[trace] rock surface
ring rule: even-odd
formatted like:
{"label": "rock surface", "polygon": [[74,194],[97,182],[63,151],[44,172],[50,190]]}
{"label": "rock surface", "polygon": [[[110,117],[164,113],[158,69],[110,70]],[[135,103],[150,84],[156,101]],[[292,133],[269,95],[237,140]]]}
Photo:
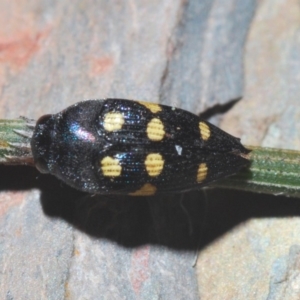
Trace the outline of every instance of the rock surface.
{"label": "rock surface", "polygon": [[[300,59],[299,38],[300,10],[297,0],[225,1],[178,1],[71,1],[16,1],[0,0],[0,118],[14,118],[21,115],[36,119],[45,113],[55,113],[76,102],[86,99],[113,97],[145,100],[173,105],[198,113],[213,106],[231,104],[230,100],[244,96],[242,100],[220,118],[212,120],[247,144],[299,149],[299,102],[300,94],[299,75]],[[125,197],[117,198],[89,197],[65,186],[52,177],[40,174],[32,168],[0,166],[0,299],[249,299],[299,299],[299,200],[231,191],[208,190],[167,197],[131,198]],[[198,251],[199,255],[197,266],[193,267]]]}

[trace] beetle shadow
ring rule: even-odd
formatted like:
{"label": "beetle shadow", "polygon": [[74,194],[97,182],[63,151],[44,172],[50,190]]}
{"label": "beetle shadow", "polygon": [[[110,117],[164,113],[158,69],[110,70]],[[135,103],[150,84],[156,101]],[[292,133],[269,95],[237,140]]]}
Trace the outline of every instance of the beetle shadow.
{"label": "beetle shadow", "polygon": [[41,203],[45,214],[50,217],[61,219],[96,239],[109,239],[125,247],[135,247],[145,244],[151,244],[160,245],[175,249],[192,251],[203,248],[239,224],[251,218],[300,216],[300,203],[298,199],[228,190],[214,189],[194,191],[182,195],[178,194],[152,197],[123,197],[93,196],[80,192],[65,185],[52,176],[39,174],[34,168],[0,166],[0,190],[28,190],[35,188],[41,190]]}

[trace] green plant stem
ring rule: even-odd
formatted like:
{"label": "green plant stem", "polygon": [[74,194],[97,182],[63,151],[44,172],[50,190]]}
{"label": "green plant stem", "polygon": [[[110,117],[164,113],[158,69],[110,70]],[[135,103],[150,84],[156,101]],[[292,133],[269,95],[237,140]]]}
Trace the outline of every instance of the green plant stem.
{"label": "green plant stem", "polygon": [[34,126],[34,121],[23,118],[12,120],[0,120],[0,164],[17,165],[23,164],[28,165],[34,165],[33,160],[30,144]]}
{"label": "green plant stem", "polygon": [[[215,187],[234,189],[277,195],[282,195],[300,198],[300,151],[294,151],[270,148],[252,147],[248,147],[248,149],[252,150],[249,154],[250,166],[242,170],[237,175],[218,181],[211,186]],[[30,142],[35,124],[34,120],[30,120],[23,118],[13,120],[0,120],[0,164],[7,164],[11,165],[20,164],[30,165],[34,166],[33,156],[31,151]]]}
{"label": "green plant stem", "polygon": [[249,154],[250,162],[250,167],[242,170],[236,175],[217,182],[213,186],[217,187],[235,189],[260,193],[264,193],[276,195],[282,195],[300,198],[300,152],[298,151],[287,150],[271,148],[253,147],[245,147],[253,151]]}

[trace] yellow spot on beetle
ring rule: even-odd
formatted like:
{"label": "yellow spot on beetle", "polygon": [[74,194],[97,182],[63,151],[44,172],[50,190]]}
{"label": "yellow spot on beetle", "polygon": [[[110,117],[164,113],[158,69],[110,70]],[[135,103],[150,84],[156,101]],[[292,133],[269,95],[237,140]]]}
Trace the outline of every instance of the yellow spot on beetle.
{"label": "yellow spot on beetle", "polygon": [[206,164],[207,163],[201,163],[199,166],[197,174],[197,182],[200,183],[206,179],[207,175],[208,168]]}
{"label": "yellow spot on beetle", "polygon": [[146,183],[138,190],[134,192],[130,193],[129,194],[129,195],[134,196],[150,196],[156,193],[157,188],[153,185],[149,183]]}
{"label": "yellow spot on beetle", "polygon": [[152,153],[147,155],[145,162],[146,169],[149,175],[149,176],[154,177],[160,175],[161,171],[162,172],[164,165],[164,161],[162,156],[158,153]]}
{"label": "yellow spot on beetle", "polygon": [[113,157],[106,156],[108,157],[103,158],[100,163],[101,165],[101,169],[103,173],[104,176],[109,177],[115,177],[120,176],[122,168],[118,159],[114,159]]}
{"label": "yellow spot on beetle", "polygon": [[144,106],[148,109],[153,113],[156,113],[162,111],[162,107],[160,105],[153,103],[146,102],[142,101],[136,101],[139,103]]}
{"label": "yellow spot on beetle", "polygon": [[199,122],[199,126],[200,132],[202,139],[206,141],[207,140],[208,140],[211,134],[210,128],[209,127],[206,123],[202,122]]}
{"label": "yellow spot on beetle", "polygon": [[125,122],[123,115],[119,112],[108,112],[105,116],[103,125],[104,129],[110,132],[120,130]]}
{"label": "yellow spot on beetle", "polygon": [[153,118],[148,124],[146,130],[148,138],[153,141],[161,141],[164,137],[165,133],[164,128],[164,126],[160,119],[156,118]]}

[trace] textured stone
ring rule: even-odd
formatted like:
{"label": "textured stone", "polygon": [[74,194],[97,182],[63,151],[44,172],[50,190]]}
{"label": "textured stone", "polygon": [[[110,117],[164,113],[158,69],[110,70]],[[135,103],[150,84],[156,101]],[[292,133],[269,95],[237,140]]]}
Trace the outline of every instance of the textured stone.
{"label": "textured stone", "polygon": [[[299,40],[298,36],[299,8],[296,0],[280,1],[191,0],[187,1],[74,1],[16,1],[0,0],[0,118],[14,118],[20,115],[36,118],[46,113],[54,113],[82,99],[113,97],[138,99],[175,105],[198,113],[205,108],[220,104],[227,104],[230,99],[244,95],[244,99],[227,113],[221,125],[231,133],[242,137],[245,143],[292,148],[299,148],[299,58]],[[199,299],[236,299],[279,299],[283,294],[288,299],[296,299],[298,294],[298,240],[299,224],[297,202],[291,199],[244,193],[213,191],[189,193],[183,196],[153,197],[143,199],[88,197],[65,186],[50,176],[41,175],[29,168],[0,166],[0,207],[1,219],[0,262],[1,268],[0,287],[1,299]],[[200,253],[197,267],[199,287],[193,266],[197,249]]]}
{"label": "textured stone", "polygon": [[[200,295],[201,299],[300,299],[299,280],[299,232],[300,228],[299,209],[299,200],[275,196],[268,196],[259,194],[226,192],[222,195],[223,203],[214,192],[207,195],[213,201],[209,204],[214,211],[208,214],[206,230],[209,232],[204,240],[208,245],[200,254],[197,267]],[[257,7],[256,13],[249,30],[248,38],[245,45],[245,84],[243,100],[224,116],[222,127],[237,136],[241,136],[245,144],[292,149],[299,149],[300,144],[299,123],[300,110],[299,106],[300,90],[299,79],[300,47],[299,30],[300,12],[298,0],[279,1],[263,0]]]}

